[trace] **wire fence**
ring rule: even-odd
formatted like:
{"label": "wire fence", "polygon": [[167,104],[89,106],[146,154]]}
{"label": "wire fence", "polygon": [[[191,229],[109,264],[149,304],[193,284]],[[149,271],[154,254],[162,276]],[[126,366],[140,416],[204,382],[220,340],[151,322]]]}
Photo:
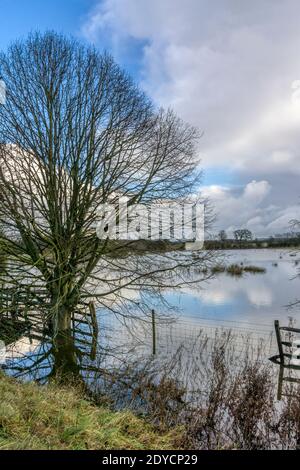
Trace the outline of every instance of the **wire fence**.
{"label": "wire fence", "polygon": [[[91,334],[90,321],[84,317],[76,317],[75,325],[74,338],[77,347],[81,349],[83,354],[91,357],[91,351],[97,349],[102,355],[106,351],[114,351],[115,355],[131,354],[137,357],[154,356],[163,358],[174,355],[179,348],[184,348],[186,360],[198,358],[200,349],[202,356],[209,357],[217,341],[221,344],[223,338],[227,338],[228,347],[233,359],[237,357],[241,358],[245,355],[256,356],[259,350],[259,356],[262,360],[266,360],[277,353],[277,345],[275,332],[272,324],[211,318],[202,315],[182,316],[176,319],[167,319],[154,312],[143,319],[129,318],[125,321],[106,312],[97,312],[97,319],[98,325],[96,338]],[[8,356],[18,359],[22,357],[32,355],[39,345],[48,340],[40,334],[40,341],[36,335],[32,337],[26,335],[8,347]]]}
{"label": "wire fence", "polygon": [[252,322],[239,322],[230,320],[210,318],[201,316],[181,317],[172,321],[161,321],[158,316],[153,316],[146,320],[127,320],[126,325],[111,318],[100,319],[100,330],[106,334],[99,338],[100,342],[105,340],[106,344],[117,344],[131,349],[136,348],[137,354],[172,355],[180,347],[185,347],[188,351],[196,343],[206,343],[207,354],[217,338],[224,336],[230,337],[230,341],[237,354],[249,353],[250,349],[253,353],[259,349],[261,356],[269,357],[277,352],[277,346],[275,332],[271,325],[264,323],[256,324]]}

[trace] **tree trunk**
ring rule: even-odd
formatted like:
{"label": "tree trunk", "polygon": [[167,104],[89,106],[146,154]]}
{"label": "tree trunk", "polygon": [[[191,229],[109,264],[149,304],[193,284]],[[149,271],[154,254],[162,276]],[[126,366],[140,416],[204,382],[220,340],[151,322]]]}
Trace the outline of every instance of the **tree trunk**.
{"label": "tree trunk", "polygon": [[75,377],[78,379],[80,375],[80,370],[78,358],[78,350],[75,345],[71,324],[72,315],[72,311],[62,306],[57,313],[56,317],[54,319],[53,349],[54,362],[52,375],[54,375],[60,380],[64,381]]}

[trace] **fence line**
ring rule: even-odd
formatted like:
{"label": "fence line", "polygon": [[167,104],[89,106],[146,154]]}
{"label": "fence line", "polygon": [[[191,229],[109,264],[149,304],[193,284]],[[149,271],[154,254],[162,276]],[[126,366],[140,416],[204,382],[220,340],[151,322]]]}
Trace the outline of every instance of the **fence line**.
{"label": "fence line", "polygon": [[117,341],[120,344],[124,343],[126,346],[130,342],[143,350],[159,355],[160,353],[172,354],[176,348],[182,345],[187,347],[202,334],[202,338],[210,341],[218,335],[232,333],[232,342],[237,353],[241,353],[245,351],[246,347],[255,349],[262,348],[265,350],[266,356],[273,354],[277,349],[277,345],[274,332],[271,325],[263,324],[264,328],[260,329],[260,324],[255,328],[249,327],[255,323],[245,322],[237,322],[232,320],[214,319],[210,319],[206,317],[183,317],[179,318],[174,322],[161,322],[156,317],[155,312],[151,311],[151,317],[148,322],[135,320],[127,323],[127,327],[115,321],[106,321],[107,340],[109,344]]}

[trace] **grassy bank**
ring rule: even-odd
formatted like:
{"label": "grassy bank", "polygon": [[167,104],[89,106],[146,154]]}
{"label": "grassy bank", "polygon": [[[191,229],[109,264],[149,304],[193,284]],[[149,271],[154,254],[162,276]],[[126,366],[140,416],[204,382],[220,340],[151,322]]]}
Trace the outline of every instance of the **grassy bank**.
{"label": "grassy bank", "polygon": [[174,449],[176,440],[180,437],[177,430],[164,434],[160,434],[151,426],[143,420],[136,417],[129,411],[113,412],[106,407],[97,407],[83,399],[79,391],[69,387],[65,388],[54,384],[41,387],[33,383],[22,384],[0,373],[0,449],[123,449]]}

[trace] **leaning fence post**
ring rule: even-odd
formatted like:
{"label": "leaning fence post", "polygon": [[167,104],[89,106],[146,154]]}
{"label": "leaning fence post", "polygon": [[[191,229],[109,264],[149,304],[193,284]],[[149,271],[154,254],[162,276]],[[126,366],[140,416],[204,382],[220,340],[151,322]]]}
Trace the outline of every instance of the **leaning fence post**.
{"label": "leaning fence post", "polygon": [[278,345],[279,355],[281,364],[284,365],[284,356],[282,344],[280,330],[279,325],[279,321],[277,320],[275,320],[274,323],[276,335],[276,337]]}
{"label": "leaning fence post", "polygon": [[92,300],[90,303],[89,301],[89,308],[91,319],[93,332],[93,336],[96,338],[98,337],[98,324],[97,320],[95,304]]}
{"label": "leaning fence post", "polygon": [[282,364],[281,363],[280,368],[278,380],[278,381],[277,400],[281,400],[282,398],[283,380],[284,372],[284,368]]}
{"label": "leaning fence post", "polygon": [[72,321],[72,328],[73,338],[75,338],[75,313],[73,310],[71,319]]}
{"label": "leaning fence post", "polygon": [[155,310],[153,310],[151,311],[152,317],[152,351],[153,355],[156,355],[156,332],[155,315]]}
{"label": "leaning fence post", "polygon": [[92,344],[91,348],[90,355],[91,360],[95,360],[96,356],[97,348],[97,341],[99,332],[97,319],[95,305],[93,301],[89,302],[89,308],[91,319],[93,333],[92,336]]}

